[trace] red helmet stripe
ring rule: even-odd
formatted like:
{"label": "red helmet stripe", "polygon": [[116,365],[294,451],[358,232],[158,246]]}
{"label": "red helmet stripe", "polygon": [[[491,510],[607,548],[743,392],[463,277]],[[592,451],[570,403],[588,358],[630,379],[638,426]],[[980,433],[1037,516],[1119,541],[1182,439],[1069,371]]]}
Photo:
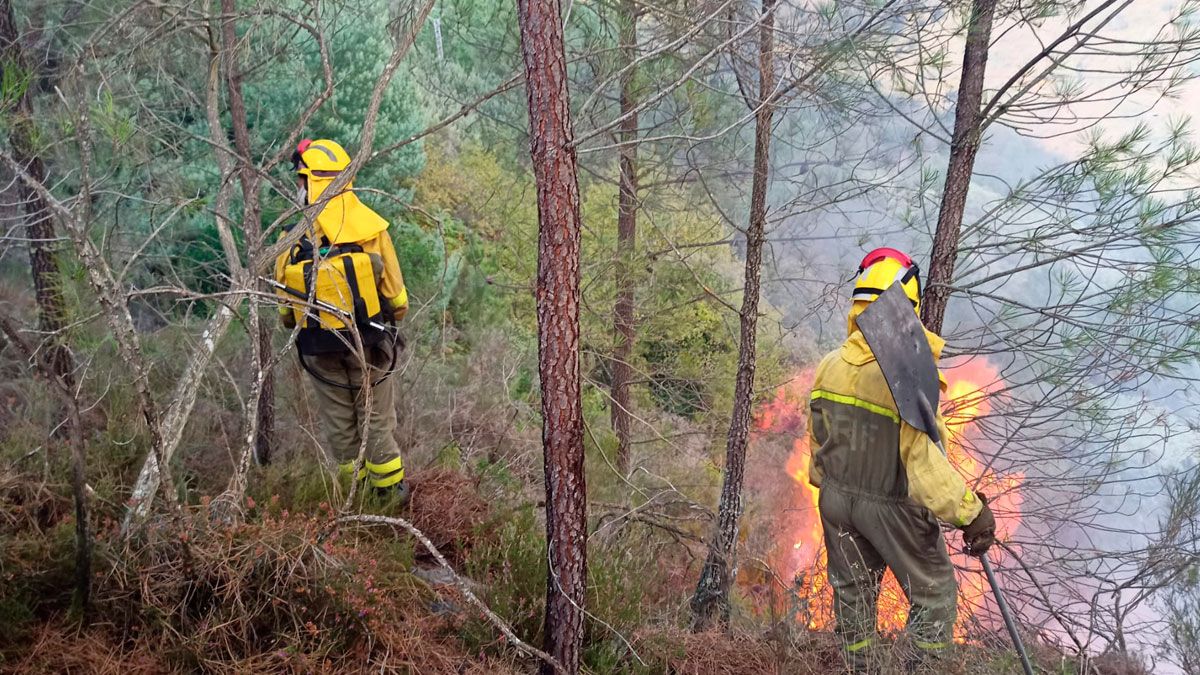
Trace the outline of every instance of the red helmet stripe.
{"label": "red helmet stripe", "polygon": [[866,255],[860,264],[859,269],[860,273],[867,268],[883,259],[890,258],[895,260],[905,267],[909,267],[913,266],[913,261],[908,255],[896,249],[887,247],[881,247],[873,250]]}

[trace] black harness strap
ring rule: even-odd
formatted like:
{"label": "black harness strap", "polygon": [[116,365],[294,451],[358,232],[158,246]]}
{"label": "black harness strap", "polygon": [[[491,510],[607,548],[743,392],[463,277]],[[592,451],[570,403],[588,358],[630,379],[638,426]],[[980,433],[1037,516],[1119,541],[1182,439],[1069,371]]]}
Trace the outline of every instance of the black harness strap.
{"label": "black harness strap", "polygon": [[921,297],[922,293],[919,266],[914,262],[909,268],[908,270],[901,280],[902,285],[906,284],[915,277],[917,282],[917,296]]}
{"label": "black harness strap", "polygon": [[[363,375],[373,388],[379,385],[395,372],[399,354],[404,347],[403,341],[398,331],[392,331],[392,338],[390,363],[378,380],[371,381],[371,373],[373,369],[369,361],[364,366]],[[353,391],[361,388],[333,381],[316,372],[305,359],[303,351],[297,348],[296,353],[300,364],[312,377],[326,384],[339,388]],[[347,371],[347,383],[351,382],[348,369],[347,356],[341,355],[340,362]],[[377,346],[373,346],[366,349],[367,354],[372,349],[380,348]]]}
{"label": "black harness strap", "polygon": [[854,290],[855,293],[869,293],[874,295],[878,295],[882,293],[883,289],[868,287],[862,286],[864,287],[856,287]]}
{"label": "black harness strap", "polygon": [[[316,300],[316,285],[314,277],[314,266],[311,260],[303,263],[304,295],[306,300],[311,299]],[[308,328],[320,328],[320,322],[318,313],[311,308],[306,308],[306,322]]]}
{"label": "black harness strap", "polygon": [[343,267],[353,307],[354,321],[360,325],[367,322],[365,303],[361,297],[361,291],[357,278],[353,261],[351,255],[345,255],[343,258]]}

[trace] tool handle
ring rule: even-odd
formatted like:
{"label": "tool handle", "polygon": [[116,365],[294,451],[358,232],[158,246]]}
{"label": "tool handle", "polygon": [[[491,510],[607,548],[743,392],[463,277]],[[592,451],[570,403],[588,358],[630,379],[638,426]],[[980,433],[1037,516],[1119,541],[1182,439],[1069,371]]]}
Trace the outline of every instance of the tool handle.
{"label": "tool handle", "polygon": [[[1035,675],[1030,663],[1015,622],[1002,591],[999,585],[986,551],[980,558],[984,570],[1009,634],[1020,659],[1025,675]],[[918,391],[917,395],[921,416],[926,428],[926,433],[942,453],[946,455],[935,415],[930,402],[922,391]]]}
{"label": "tool handle", "polygon": [[[923,391],[918,391],[917,395],[920,411],[925,427],[925,432],[936,445],[941,446],[940,430],[937,423],[937,419],[934,413],[931,402],[928,400]],[[946,451],[943,449],[943,456]]]}
{"label": "tool handle", "polygon": [[[262,277],[259,278],[275,288],[310,303],[314,306],[329,313],[341,316],[350,316],[350,314],[344,310],[314,298],[310,298],[307,294],[287,286],[280,282]],[[387,331],[388,327],[378,322],[372,321],[365,324],[378,330]]]}
{"label": "tool handle", "polygon": [[984,570],[1009,634],[1020,659],[1025,675],[1034,675],[1034,672],[1019,634],[1013,617],[997,580],[988,556],[985,552],[980,558]]}

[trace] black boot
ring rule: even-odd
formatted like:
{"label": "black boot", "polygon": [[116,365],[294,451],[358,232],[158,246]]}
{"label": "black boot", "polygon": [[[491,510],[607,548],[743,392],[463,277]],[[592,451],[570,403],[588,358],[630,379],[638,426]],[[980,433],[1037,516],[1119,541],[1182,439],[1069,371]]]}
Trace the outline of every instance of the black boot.
{"label": "black boot", "polygon": [[403,479],[400,482],[394,485],[382,488],[374,488],[375,494],[381,503],[398,511],[404,509],[408,504],[410,497],[410,492],[407,484]]}

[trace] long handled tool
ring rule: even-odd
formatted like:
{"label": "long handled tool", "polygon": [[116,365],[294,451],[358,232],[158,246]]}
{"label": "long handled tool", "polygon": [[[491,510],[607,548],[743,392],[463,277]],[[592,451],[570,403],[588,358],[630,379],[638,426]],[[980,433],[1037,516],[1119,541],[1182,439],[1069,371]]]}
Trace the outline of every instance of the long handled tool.
{"label": "long handled tool", "polygon": [[[328,313],[341,317],[348,317],[352,318],[352,314],[343,309],[309,296],[308,294],[288,286],[276,280],[265,277],[259,277],[259,279],[274,288],[299,299],[308,302],[313,306]],[[372,321],[365,324],[371,327],[386,332],[389,328],[380,322]]]}
{"label": "long handled tool", "polygon": [[[1021,662],[1025,675],[1035,675],[1015,623],[986,551],[979,558],[1005,624]],[[942,453],[946,454],[931,406],[923,392],[918,394],[918,405],[920,406],[926,432]]]}
{"label": "long handled tool", "polygon": [[[898,282],[878,296],[860,316],[857,321],[885,377],[901,418],[911,426],[923,432],[945,453],[934,413],[940,394],[936,365],[924,331],[903,288]],[[986,575],[1026,675],[1034,674],[1012,615],[988,558],[985,553],[980,558]]]}
{"label": "long handled tool", "polygon": [[989,559],[986,553],[980,557],[983,568],[993,592],[1009,633],[1012,638],[1024,671],[1025,675],[1033,675],[1033,670],[1020,637],[1013,617],[998,583]]}

